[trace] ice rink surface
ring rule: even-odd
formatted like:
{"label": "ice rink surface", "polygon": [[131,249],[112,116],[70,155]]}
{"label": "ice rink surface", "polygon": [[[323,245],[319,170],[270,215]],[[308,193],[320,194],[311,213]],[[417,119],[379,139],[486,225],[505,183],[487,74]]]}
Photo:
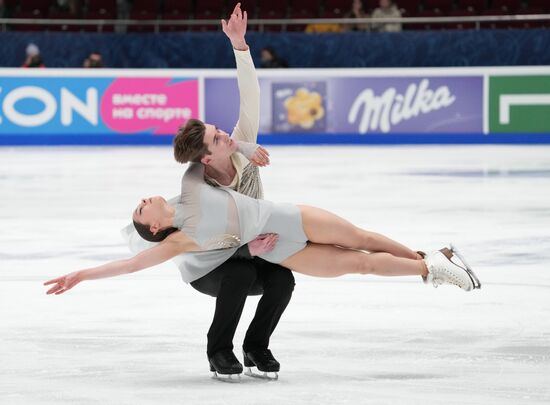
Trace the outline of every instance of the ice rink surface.
{"label": "ice rink surface", "polygon": [[[414,249],[433,250],[451,241],[461,248],[483,283],[482,290],[466,293],[450,285],[435,289],[414,278],[387,279],[370,276],[348,276],[336,279],[319,279],[298,275],[293,298],[271,340],[271,348],[282,365],[279,382],[265,382],[244,377],[240,385],[211,380],[206,359],[206,333],[213,313],[214,299],[200,294],[183,282],[172,262],[128,276],[82,283],[62,296],[45,296],[44,280],[130,255],[119,234],[141,196],[176,196],[184,168],[173,161],[170,147],[20,148],[0,148],[0,217],[0,404],[443,404],[550,404],[550,148],[510,146],[328,147],[270,147],[272,165],[262,171],[267,199],[309,204],[329,209],[365,228],[388,235]],[[234,343],[239,358],[242,339],[259,298],[249,298]]]}

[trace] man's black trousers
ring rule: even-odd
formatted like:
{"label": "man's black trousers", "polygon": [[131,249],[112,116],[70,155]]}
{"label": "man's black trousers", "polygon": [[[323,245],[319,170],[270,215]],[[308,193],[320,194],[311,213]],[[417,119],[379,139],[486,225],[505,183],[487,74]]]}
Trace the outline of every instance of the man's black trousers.
{"label": "man's black trousers", "polygon": [[191,283],[194,288],[200,292],[217,298],[213,321],[207,335],[207,356],[210,357],[218,351],[226,349],[233,349],[233,338],[248,295],[259,295],[263,294],[258,304],[255,315],[247,331],[243,344],[243,350],[249,351],[268,347],[270,337],[278,323],[291,298],[295,283],[294,278],[291,271],[276,264],[271,263],[257,257],[249,259],[230,259],[207,275]]}

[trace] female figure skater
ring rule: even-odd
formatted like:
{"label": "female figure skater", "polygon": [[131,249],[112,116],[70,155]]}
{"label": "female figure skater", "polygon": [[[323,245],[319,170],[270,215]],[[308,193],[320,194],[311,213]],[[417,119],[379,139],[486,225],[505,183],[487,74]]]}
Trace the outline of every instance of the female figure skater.
{"label": "female figure skater", "polygon": [[[126,260],[114,261],[100,266],[75,272],[47,281],[45,285],[54,284],[46,294],[62,294],[82,281],[109,277],[138,271],[161,263],[177,256],[182,259],[179,265],[185,281],[196,279],[207,273],[231,256],[238,248],[262,235],[269,234],[268,250],[257,255],[267,261],[280,264],[293,271],[317,277],[334,277],[354,273],[387,276],[406,276],[419,275],[436,286],[446,283],[456,285],[466,291],[481,287],[478,279],[459,254],[452,248],[433,252],[421,258],[419,254],[400,244],[382,235],[364,230],[329,212],[315,207],[272,202],[254,199],[224,187],[215,188],[204,182],[204,166],[198,163],[191,163],[182,180],[182,190],[179,202],[170,204],[160,196],[143,199],[133,213],[134,226],[143,239],[162,242]],[[461,259],[463,266],[450,261],[454,252]]]}

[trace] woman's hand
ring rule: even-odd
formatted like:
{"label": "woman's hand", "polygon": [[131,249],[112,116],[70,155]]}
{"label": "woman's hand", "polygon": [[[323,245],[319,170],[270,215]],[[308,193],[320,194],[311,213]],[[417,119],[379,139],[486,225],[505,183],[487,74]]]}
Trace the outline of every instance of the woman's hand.
{"label": "woman's hand", "polygon": [[276,244],[279,238],[279,234],[270,233],[272,234],[265,234],[259,235],[252,241],[248,243],[248,248],[251,256],[255,256],[272,251]]}
{"label": "woman's hand", "polygon": [[263,147],[259,145],[256,149],[256,150],[250,159],[249,159],[251,163],[255,166],[262,167],[264,167],[270,164],[269,155],[268,151]]}
{"label": "woman's hand", "polygon": [[73,287],[77,284],[82,281],[80,277],[79,272],[74,272],[48,281],[43,284],[48,285],[56,283],[55,285],[48,290],[45,294],[53,294],[58,295],[63,293],[67,291]]}

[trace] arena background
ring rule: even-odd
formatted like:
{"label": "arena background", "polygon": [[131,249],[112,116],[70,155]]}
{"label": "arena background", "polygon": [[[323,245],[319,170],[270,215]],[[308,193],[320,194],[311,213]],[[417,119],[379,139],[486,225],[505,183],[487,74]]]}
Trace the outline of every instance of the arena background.
{"label": "arena background", "polygon": [[[365,19],[347,18],[352,2],[331,0],[243,1],[243,8],[250,11],[248,40],[258,71],[261,89],[260,141],[271,153],[271,165],[261,171],[267,199],[316,205],[417,249],[431,251],[451,241],[461,248],[483,283],[482,290],[466,293],[446,285],[435,289],[413,278],[395,279],[353,276],[322,280],[297,274],[293,298],[273,336],[270,347],[282,365],[279,381],[267,382],[244,377],[240,384],[224,384],[211,379],[204,350],[215,301],[184,284],[172,262],[122,277],[85,283],[60,296],[46,296],[43,281],[72,271],[127,257],[129,252],[119,233],[139,199],[151,195],[174,196],[186,167],[174,162],[170,145],[174,131],[190,117],[198,117],[231,131],[238,115],[238,96],[231,45],[219,28],[219,21],[234,5],[228,1],[0,0],[0,216],[3,226],[0,236],[0,403],[5,404],[123,404],[172,403],[231,404],[281,403],[296,404],[547,404],[550,400],[550,308],[548,299],[550,251],[550,4],[545,0],[397,0],[402,17],[379,21],[402,24],[401,32],[376,32],[370,16],[378,1],[364,1]],[[236,356],[259,298],[249,297],[234,340]],[[260,51],[270,46],[291,68],[261,69]],[[92,51],[102,54],[103,69],[81,69]],[[38,48],[45,68],[28,69],[21,67]]]}

